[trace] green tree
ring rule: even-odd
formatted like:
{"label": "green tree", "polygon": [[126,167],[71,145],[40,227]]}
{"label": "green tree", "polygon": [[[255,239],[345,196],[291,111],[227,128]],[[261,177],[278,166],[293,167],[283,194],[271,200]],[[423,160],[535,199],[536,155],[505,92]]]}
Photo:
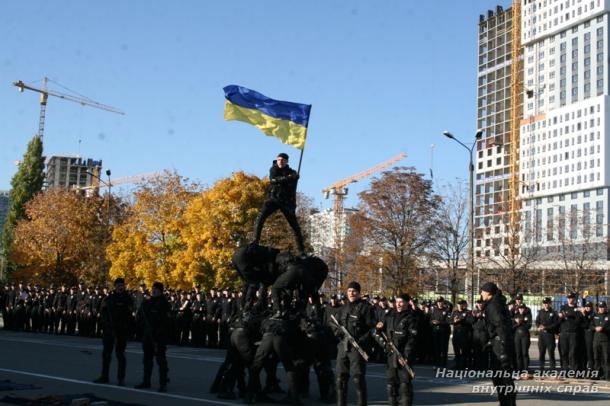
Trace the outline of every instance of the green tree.
{"label": "green tree", "polygon": [[44,167],[43,146],[42,140],[38,136],[34,136],[28,145],[27,150],[19,167],[11,182],[11,190],[9,195],[10,203],[9,210],[2,230],[1,251],[3,267],[0,270],[0,279],[6,278],[7,272],[12,270],[13,266],[10,262],[9,258],[13,242],[16,222],[26,217],[25,209],[25,205],[42,189],[44,177]]}

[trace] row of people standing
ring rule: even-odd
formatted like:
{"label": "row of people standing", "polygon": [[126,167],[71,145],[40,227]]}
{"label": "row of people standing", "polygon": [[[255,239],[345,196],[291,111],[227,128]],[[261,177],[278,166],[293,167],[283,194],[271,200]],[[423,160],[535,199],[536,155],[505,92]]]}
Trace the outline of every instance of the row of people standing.
{"label": "row of people standing", "polygon": [[[103,333],[103,322],[100,310],[104,299],[110,294],[108,288],[78,286],[68,288],[63,284],[59,288],[20,283],[7,285],[0,289],[0,313],[3,319],[4,329],[40,333],[102,337]],[[232,314],[239,310],[238,293],[228,288],[222,290],[214,288],[205,293],[198,286],[189,291],[177,291],[169,289],[164,291],[170,305],[170,328],[169,343],[174,344],[213,348],[226,348],[228,343],[228,322]],[[133,321],[140,306],[151,294],[143,283],[137,290],[127,291],[135,304],[131,317]],[[128,333],[128,340],[141,339],[143,331],[131,322]]]}

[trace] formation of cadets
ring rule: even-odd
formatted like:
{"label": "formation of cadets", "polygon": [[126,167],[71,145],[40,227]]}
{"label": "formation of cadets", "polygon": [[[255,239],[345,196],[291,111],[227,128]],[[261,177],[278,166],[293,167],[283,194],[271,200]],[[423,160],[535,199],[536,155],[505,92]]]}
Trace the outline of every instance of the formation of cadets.
{"label": "formation of cadets", "polygon": [[[19,282],[0,287],[0,308],[4,323],[4,328],[8,330],[38,333],[102,337],[104,324],[102,309],[103,302],[111,293],[108,288],[76,286],[67,288],[64,284],[56,288],[52,285],[48,288]],[[208,292],[203,292],[198,286],[189,291],[167,289],[163,291],[170,307],[168,320],[169,330],[168,339],[170,344],[215,348],[226,348],[228,341],[228,322],[231,316],[237,309],[238,293],[232,289],[212,289]],[[128,336],[129,340],[142,339],[142,326],[135,323],[135,318],[144,301],[151,297],[151,291],[142,283],[138,290],[126,291],[133,303],[130,318]]]}
{"label": "formation of cadets", "polygon": [[[406,304],[408,319],[394,326],[395,319],[383,324],[388,337],[398,337],[404,329],[406,337],[399,347],[407,347],[408,361],[413,364],[431,364],[438,368],[447,367],[448,344],[451,338],[455,356],[451,368],[484,370],[489,368],[488,338],[482,302],[478,300],[473,310],[468,309],[466,301],[460,301],[454,306],[441,297],[434,302],[426,301],[418,303],[417,299],[405,296],[391,299],[364,296],[355,306],[347,296],[334,295],[326,300],[323,295],[318,306],[308,303],[302,311],[304,333],[303,340],[320,339],[326,342],[317,348],[326,354],[316,354],[311,345],[299,346],[314,353],[297,355],[308,358],[319,371],[323,398],[334,401],[337,395],[341,398],[347,385],[347,376],[351,375],[362,404],[366,397],[366,385],[363,379],[365,363],[347,351],[342,356],[345,362],[336,365],[336,385],[331,384],[334,374],[329,368],[330,360],[350,346],[344,340],[340,346],[330,315],[335,315],[368,351],[371,361],[386,362],[388,358],[384,347],[372,345],[377,339],[373,326],[396,314],[399,306]],[[566,303],[558,309],[553,308],[551,299],[546,297],[535,319],[519,294],[507,305],[512,318],[514,342],[514,368],[519,371],[531,370],[529,356],[532,330],[537,330],[540,364],[539,369],[596,370],[602,379],[610,380],[610,323],[606,303],[602,301],[594,305],[589,301],[577,307],[575,294],[568,294]],[[228,358],[234,357],[233,350],[250,352],[242,365],[245,370],[255,359],[255,344],[261,337],[259,330],[278,328],[270,321],[273,310],[270,300],[259,300],[247,309],[243,308],[242,293],[227,289],[212,289],[207,293],[196,287],[190,291],[162,290],[167,301],[166,344],[229,349]],[[0,304],[5,329],[38,333],[77,335],[103,338],[111,328],[109,319],[104,316],[104,299],[111,296],[107,288],[76,286],[45,287],[19,283],[7,285],[0,291]],[[144,323],[136,323],[136,316],[152,293],[142,284],[138,290],[126,292],[129,310],[124,323],[113,319],[114,324],[125,324],[125,331],[118,335],[128,340],[142,340],[145,328]],[[220,397],[235,397],[230,381],[240,382],[229,374],[214,387]],[[259,398],[264,399],[266,393],[279,390],[272,368],[264,367],[269,377]],[[404,378],[388,385],[388,394],[394,397],[408,389],[400,386]],[[241,379],[240,393],[247,396],[248,386]],[[119,373],[118,380],[123,381],[125,368],[119,365]],[[107,380],[108,368],[103,367],[102,380]],[[241,342],[238,335],[247,330],[246,339]],[[260,362],[253,370],[256,374],[261,368]],[[126,342],[117,342],[117,346],[124,346]],[[256,387],[250,387],[250,392],[256,392]]]}

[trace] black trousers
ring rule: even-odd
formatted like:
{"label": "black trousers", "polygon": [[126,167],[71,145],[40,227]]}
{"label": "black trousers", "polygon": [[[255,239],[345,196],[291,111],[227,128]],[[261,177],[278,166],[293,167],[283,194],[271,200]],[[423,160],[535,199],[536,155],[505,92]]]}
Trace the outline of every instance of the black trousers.
{"label": "black trousers", "polygon": [[447,361],[447,357],[449,337],[449,328],[444,326],[433,326],[432,335],[433,342],[434,360],[434,366],[441,367],[446,367]]}
{"label": "black trousers", "polygon": [[250,369],[250,373],[248,387],[248,392],[252,395],[257,394],[261,392],[260,377],[260,373],[263,368],[268,357],[274,354],[282,363],[287,375],[288,384],[289,390],[288,390],[290,398],[294,400],[298,399],[298,391],[297,393],[294,359],[294,353],[285,336],[277,335],[270,333],[265,333],[256,351],[252,365]]}
{"label": "black trousers", "polygon": [[455,356],[455,369],[464,369],[471,366],[471,352],[472,336],[469,331],[462,331],[454,329],[452,340],[453,347]]}
{"label": "black trousers", "polygon": [[544,370],[545,360],[545,356],[548,351],[550,367],[552,369],[556,367],[555,350],[556,346],[554,334],[542,331],[539,335],[538,347],[539,351],[540,368]]}
{"label": "black trousers", "polygon": [[168,365],[166,355],[166,343],[162,340],[155,340],[150,337],[144,337],[142,343],[144,357],[143,355],[144,372],[143,383],[150,385],[153,366],[153,358],[156,358],[157,364],[159,368],[159,380],[160,386],[165,386],[167,382],[168,372]]}
{"label": "black trousers", "polygon": [[355,387],[357,397],[356,401],[358,406],[367,406],[367,388],[365,376],[366,372],[366,363],[358,351],[353,348],[346,349],[343,341],[339,345],[336,364],[337,394],[337,405],[344,406],[347,404],[347,381],[350,374]]}
{"label": "black trousers", "polygon": [[520,330],[516,330],[514,338],[516,367],[518,371],[524,371],[528,370],[530,360],[529,355],[530,341],[530,337],[529,332]]}
{"label": "black trousers", "polygon": [[516,406],[516,394],[514,380],[511,374],[512,371],[503,368],[497,354],[501,352],[497,349],[498,344],[494,342],[494,347],[491,352],[491,368],[494,372],[492,383],[496,389],[500,406]]}
{"label": "black trousers", "polygon": [[109,373],[109,369],[111,361],[113,349],[114,349],[118,363],[117,376],[118,381],[123,381],[125,377],[126,367],[126,362],[125,351],[128,335],[127,329],[126,331],[117,332],[109,331],[104,331],[102,339],[103,344],[102,359],[102,377],[108,379]]}
{"label": "black trousers", "polygon": [[560,334],[560,353],[563,370],[576,370],[578,366],[577,353],[577,333],[573,332],[565,332]]}
{"label": "black trousers", "polygon": [[607,336],[603,333],[596,332],[593,339],[593,350],[595,362],[595,369],[601,373],[601,377],[606,380],[610,380],[610,347],[609,342]]}
{"label": "black trousers", "polygon": [[389,403],[390,405],[411,406],[413,402],[413,388],[411,379],[406,370],[401,367],[396,367],[392,366],[393,360],[389,360],[386,372],[387,382],[387,392]]}
{"label": "black trousers", "polygon": [[255,233],[254,240],[259,241],[265,221],[272,214],[276,211],[280,210],[290,225],[297,241],[298,248],[302,253],[304,250],[304,244],[301,229],[296,216],[296,208],[281,204],[273,200],[267,200],[263,205],[255,224]]}

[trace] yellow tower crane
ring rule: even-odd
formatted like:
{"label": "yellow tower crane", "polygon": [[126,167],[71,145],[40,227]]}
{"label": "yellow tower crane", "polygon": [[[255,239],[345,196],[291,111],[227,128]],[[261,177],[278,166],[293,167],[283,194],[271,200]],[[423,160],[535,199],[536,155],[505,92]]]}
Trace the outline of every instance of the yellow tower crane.
{"label": "yellow tower crane", "polygon": [[102,104],[85,97],[79,97],[54,91],[48,89],[48,83],[49,79],[46,76],[43,80],[42,88],[38,88],[27,84],[20,80],[13,82],[14,86],[18,87],[19,91],[22,92],[28,90],[40,93],[40,104],[39,127],[37,135],[41,140],[43,138],[46,113],[46,107],[49,95],[62,99],[78,103],[84,106],[88,106],[100,109],[119,114],[124,115],[125,113],[114,107]]}
{"label": "yellow tower crane", "polygon": [[400,154],[388,160],[374,166],[368,169],[358,173],[336,182],[330,186],[322,190],[324,196],[327,200],[331,194],[334,195],[333,204],[333,225],[334,253],[335,266],[337,274],[337,284],[340,289],[341,283],[341,278],[340,267],[341,257],[342,239],[341,224],[344,218],[344,201],[348,193],[348,185],[359,181],[370,176],[375,173],[405,158],[408,154],[400,153]]}
{"label": "yellow tower crane", "polygon": [[518,241],[513,241],[517,238],[519,227],[520,203],[519,196],[520,187],[519,172],[520,142],[520,130],[521,120],[523,116],[522,108],[523,88],[522,78],[523,72],[523,50],[521,40],[521,0],[513,0],[512,7],[512,35],[511,90],[511,109],[510,154],[509,207],[509,236],[511,248],[518,247]]}

